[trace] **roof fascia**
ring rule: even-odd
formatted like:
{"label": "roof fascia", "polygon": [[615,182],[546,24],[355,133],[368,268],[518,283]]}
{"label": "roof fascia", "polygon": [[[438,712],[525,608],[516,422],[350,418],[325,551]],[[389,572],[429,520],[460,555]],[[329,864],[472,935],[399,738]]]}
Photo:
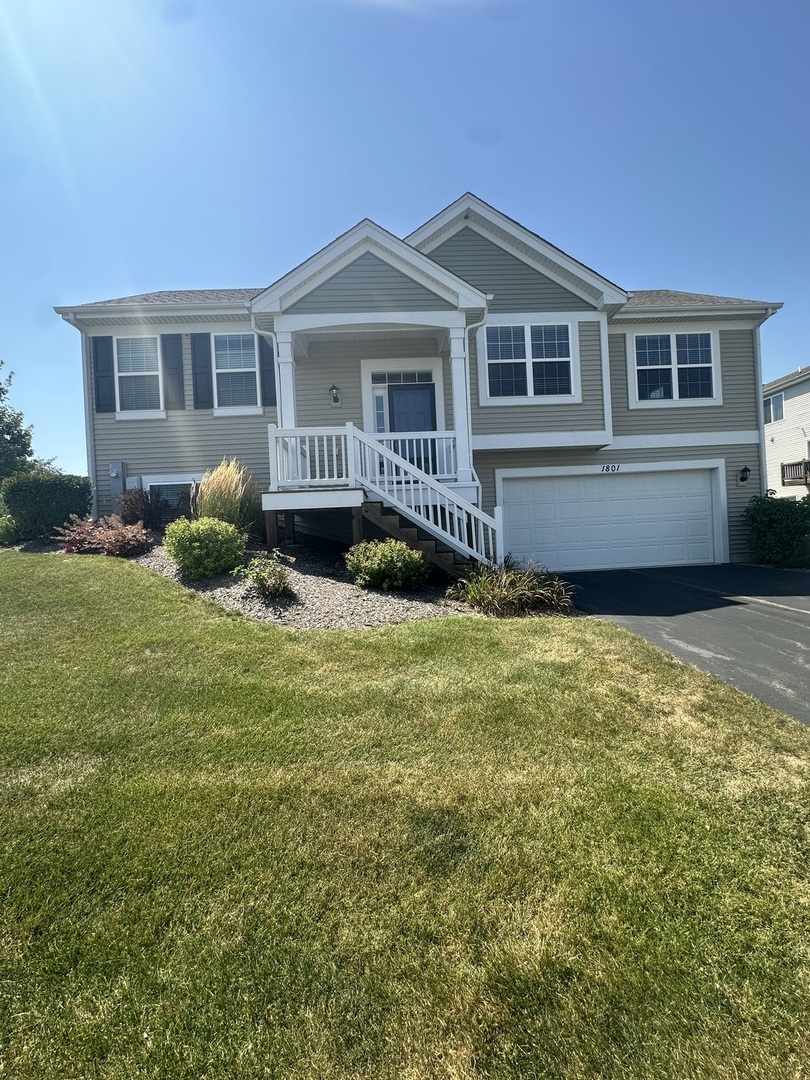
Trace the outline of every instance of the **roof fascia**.
{"label": "roof fascia", "polygon": [[622,309],[612,318],[611,323],[622,323],[648,319],[652,316],[671,317],[687,317],[702,316],[706,318],[713,316],[734,316],[743,319],[749,318],[761,323],[765,321],[784,305],[779,303],[721,305],[717,304],[713,305],[708,304],[654,305],[634,306],[629,309]]}
{"label": "roof fascia", "polygon": [[233,302],[166,303],[144,304],[92,304],[54,307],[54,311],[72,325],[77,325],[85,318],[117,318],[126,317],[146,319],[163,316],[184,316],[246,314],[248,301],[237,301]]}
{"label": "roof fascia", "polygon": [[341,269],[368,251],[431,291],[461,309],[478,309],[486,306],[487,298],[483,293],[368,219],[364,219],[352,229],[345,233],[255,297],[248,305],[253,313],[280,313],[336,274]]}
{"label": "roof fascia", "polygon": [[[573,276],[602,297],[601,307],[626,303],[629,294],[621,288],[472,194],[467,193],[414,232],[405,237],[405,242],[428,253],[462,228],[469,227],[484,235],[478,223],[465,219],[464,214],[472,211],[517,241],[533,249],[544,259],[556,264],[569,275]],[[555,277],[545,264],[533,263],[524,252],[513,249],[511,253],[547,276]],[[583,299],[593,303],[595,298],[585,290],[578,290],[568,277],[559,277],[558,282],[564,287],[581,295]],[[432,243],[426,243],[432,235],[442,228],[444,232]],[[496,243],[502,244],[501,238],[495,238]]]}

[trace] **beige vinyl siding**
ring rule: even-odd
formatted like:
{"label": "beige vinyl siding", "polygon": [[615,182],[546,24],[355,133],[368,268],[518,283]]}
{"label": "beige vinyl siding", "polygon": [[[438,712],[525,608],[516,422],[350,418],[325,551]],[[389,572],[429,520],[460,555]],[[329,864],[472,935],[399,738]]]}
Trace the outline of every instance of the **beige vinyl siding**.
{"label": "beige vinyl siding", "polygon": [[486,294],[495,294],[488,306],[491,312],[585,311],[594,309],[595,305],[589,303],[470,228],[464,228],[430,252],[430,258]]}
{"label": "beige vinyl siding", "polygon": [[327,281],[287,308],[288,314],[340,313],[364,311],[425,311],[454,310],[453,305],[371,253],[365,253],[350,264],[337,272]]}
{"label": "beige vinyl siding", "polygon": [[795,485],[782,486],[781,464],[801,461],[810,458],[810,377],[799,384],[775,391],[765,396],[781,393],[784,395],[784,416],[782,420],[766,424],[764,428],[768,473],[767,484],[781,497],[802,499],[809,489],[805,486]]}
{"label": "beige vinyl siding", "polygon": [[100,515],[114,510],[110,503],[109,461],[125,461],[128,477],[165,473],[178,474],[214,468],[225,457],[236,457],[248,467],[262,488],[269,487],[268,423],[277,423],[277,409],[266,406],[264,415],[214,417],[211,409],[194,410],[193,405],[191,367],[190,335],[182,334],[183,364],[186,409],[167,412],[166,420],[116,420],[113,413],[95,413],[93,417],[98,506]]}
{"label": "beige vinyl siding", "polygon": [[595,321],[579,322],[579,341],[582,395],[582,403],[548,405],[538,404],[516,405],[479,405],[478,367],[475,334],[471,344],[470,368],[473,435],[482,435],[546,431],[581,431],[600,430],[604,428],[604,413],[600,324]]}
{"label": "beige vinyl siding", "polygon": [[[670,408],[629,408],[627,358],[627,348],[633,349],[633,331],[608,334],[612,391],[614,435],[650,435],[658,433],[670,433],[733,430],[755,430],[757,426],[756,401],[760,392],[755,378],[754,329],[730,329],[719,331],[721,381],[723,404],[715,406],[674,405]],[[647,328],[639,328],[643,334]]]}
{"label": "beige vinyl siding", "polygon": [[[693,447],[674,447],[639,450],[601,450],[597,452],[573,449],[503,451],[474,452],[474,466],[482,485],[482,508],[490,514],[495,504],[495,470],[519,468],[561,467],[579,465],[596,465],[668,461],[683,461],[724,458],[726,462],[726,487],[728,506],[730,556],[731,562],[744,562],[750,558],[747,546],[747,534],[740,517],[750,497],[759,492],[759,467],[756,447],[752,445],[737,445],[721,448],[715,446]],[[738,473],[746,465],[751,469],[750,479],[744,484],[739,484]]]}
{"label": "beige vinyl siding", "polygon": [[[308,357],[299,358],[296,363],[296,393],[297,421],[299,426],[333,426],[351,423],[363,428],[361,374],[361,360],[395,360],[412,361],[422,358],[435,360],[438,355],[435,341],[426,338],[410,340],[367,340],[350,338],[345,341],[311,342]],[[445,357],[442,364],[446,425],[452,430],[452,404],[449,362]],[[328,391],[333,382],[341,389],[341,407],[333,407],[330,403]]]}

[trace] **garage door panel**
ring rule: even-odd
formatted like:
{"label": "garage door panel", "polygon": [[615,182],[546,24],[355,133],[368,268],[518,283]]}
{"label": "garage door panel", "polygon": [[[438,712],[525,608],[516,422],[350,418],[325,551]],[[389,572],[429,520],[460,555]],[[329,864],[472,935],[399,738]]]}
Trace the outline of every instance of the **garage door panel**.
{"label": "garage door panel", "polygon": [[712,562],[715,557],[712,514],[711,477],[709,470],[674,470],[670,472],[633,473],[503,479],[504,547],[518,558],[555,569],[566,570]]}

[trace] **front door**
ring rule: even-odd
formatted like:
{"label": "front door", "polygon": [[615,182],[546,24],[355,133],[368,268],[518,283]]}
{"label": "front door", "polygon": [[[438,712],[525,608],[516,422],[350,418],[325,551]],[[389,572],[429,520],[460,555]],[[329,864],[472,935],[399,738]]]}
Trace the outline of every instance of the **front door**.
{"label": "front door", "polygon": [[[392,432],[431,432],[436,430],[436,417],[435,386],[431,384],[388,384],[389,406],[389,423]],[[432,441],[412,439],[403,439],[395,442],[393,446],[394,451],[424,471],[430,473],[435,472],[435,446]]]}

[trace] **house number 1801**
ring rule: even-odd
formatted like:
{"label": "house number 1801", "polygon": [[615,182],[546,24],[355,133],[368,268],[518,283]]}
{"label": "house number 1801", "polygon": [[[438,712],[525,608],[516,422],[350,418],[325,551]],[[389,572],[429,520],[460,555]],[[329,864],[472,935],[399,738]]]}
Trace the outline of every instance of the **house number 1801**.
{"label": "house number 1801", "polygon": [[600,470],[604,473],[616,473],[620,471],[621,466],[618,464],[612,464],[608,465],[603,465]]}

